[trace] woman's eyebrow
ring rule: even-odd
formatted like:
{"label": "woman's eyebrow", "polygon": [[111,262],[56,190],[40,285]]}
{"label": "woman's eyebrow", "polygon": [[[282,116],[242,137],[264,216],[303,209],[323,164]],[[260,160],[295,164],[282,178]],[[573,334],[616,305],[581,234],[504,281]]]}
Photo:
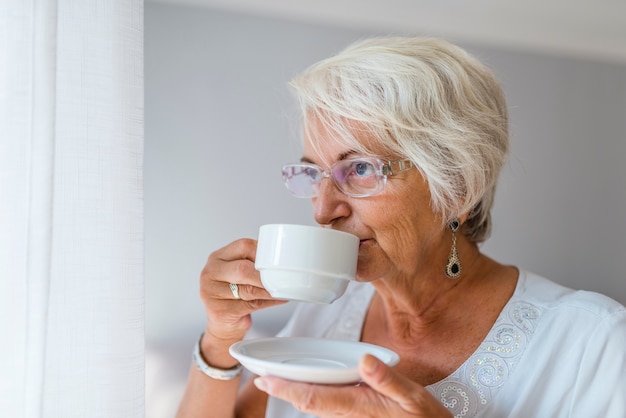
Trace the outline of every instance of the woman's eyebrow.
{"label": "woman's eyebrow", "polygon": [[351,150],[346,152],[345,152],[341,154],[337,160],[338,161],[339,161],[343,160],[352,155],[357,153],[357,151],[355,150]]}
{"label": "woman's eyebrow", "polygon": [[[335,161],[340,161],[345,159],[350,156],[357,153],[357,151],[355,150],[350,150],[339,155],[339,158]],[[300,162],[306,163],[315,164],[315,162],[309,158],[304,156],[300,158]]]}

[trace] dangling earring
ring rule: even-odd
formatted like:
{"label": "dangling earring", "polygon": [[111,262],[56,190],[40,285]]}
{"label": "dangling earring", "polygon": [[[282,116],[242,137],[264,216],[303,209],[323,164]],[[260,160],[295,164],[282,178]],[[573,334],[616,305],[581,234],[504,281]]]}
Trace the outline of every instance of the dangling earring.
{"label": "dangling earring", "polygon": [[460,222],[457,217],[449,222],[449,227],[452,232],[452,246],[445,268],[445,273],[447,277],[451,279],[455,279],[459,277],[462,271],[460,260],[458,256],[456,244],[456,233],[460,226]]}

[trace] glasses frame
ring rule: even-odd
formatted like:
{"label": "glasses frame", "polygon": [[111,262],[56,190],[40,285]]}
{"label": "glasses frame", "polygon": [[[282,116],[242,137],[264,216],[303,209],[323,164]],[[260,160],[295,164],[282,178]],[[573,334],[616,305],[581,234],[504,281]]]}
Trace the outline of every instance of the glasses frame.
{"label": "glasses frame", "polygon": [[[322,169],[319,165],[312,163],[305,162],[285,164],[282,168],[283,181],[286,187],[295,197],[304,198],[313,198],[319,196],[319,188],[313,187],[315,184],[320,185],[323,179],[330,178],[339,191],[348,196],[357,198],[373,196],[382,192],[386,186],[387,177],[395,175],[415,167],[411,160],[405,159],[384,161],[377,157],[361,157],[342,160],[336,162],[327,170]],[[333,169],[340,164],[344,164],[353,161],[363,161],[371,163],[375,166],[377,179],[378,188],[374,189],[370,192],[360,193],[352,193],[343,189],[343,183],[336,179],[333,173]],[[295,167],[306,167],[314,169],[322,175],[319,180],[312,183],[312,194],[301,195],[294,192],[289,186],[286,170]]]}

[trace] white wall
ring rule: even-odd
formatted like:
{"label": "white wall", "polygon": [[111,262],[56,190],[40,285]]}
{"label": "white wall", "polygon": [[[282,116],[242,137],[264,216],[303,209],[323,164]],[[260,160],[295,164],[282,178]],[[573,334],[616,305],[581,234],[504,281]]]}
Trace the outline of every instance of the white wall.
{"label": "white wall", "polygon": [[[296,131],[286,116],[292,105],[285,84],[294,74],[359,37],[376,34],[197,9],[147,3],[145,19],[146,128],[145,177],[147,389],[147,417],[170,417],[189,366],[191,347],[203,328],[204,317],[197,290],[200,271],[209,253],[238,237],[255,237],[260,224],[271,222],[312,223],[309,202],[291,198],[280,181],[280,164],[300,158]],[[626,304],[624,261],[626,257],[626,165],[626,65],[466,46],[494,69],[505,86],[511,113],[513,159],[503,175],[494,212],[495,227],[492,239],[483,248],[495,258],[547,276],[568,286],[601,291]],[[271,332],[290,311],[290,306],[257,316],[262,332]]]}

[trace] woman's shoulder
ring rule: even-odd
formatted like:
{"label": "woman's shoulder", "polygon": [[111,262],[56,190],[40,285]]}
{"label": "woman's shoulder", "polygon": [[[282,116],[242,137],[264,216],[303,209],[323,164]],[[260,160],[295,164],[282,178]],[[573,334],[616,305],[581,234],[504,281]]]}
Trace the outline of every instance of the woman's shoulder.
{"label": "woman's shoulder", "polygon": [[584,315],[600,318],[615,315],[622,315],[626,314],[626,308],[620,303],[608,296],[597,292],[586,290],[575,290],[536,274],[526,271],[521,271],[517,287],[513,298],[526,302],[546,311],[564,311],[577,312]]}

